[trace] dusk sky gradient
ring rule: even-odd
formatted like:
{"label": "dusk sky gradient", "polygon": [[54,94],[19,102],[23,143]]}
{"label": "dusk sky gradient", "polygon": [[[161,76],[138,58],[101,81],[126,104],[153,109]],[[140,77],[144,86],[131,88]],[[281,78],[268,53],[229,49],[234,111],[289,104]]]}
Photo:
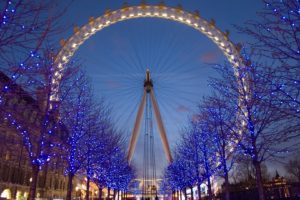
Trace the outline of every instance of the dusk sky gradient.
{"label": "dusk sky gradient", "polygon": [[[143,90],[143,83],[146,69],[149,68],[154,82],[154,89],[164,122],[171,148],[175,146],[181,131],[187,123],[188,118],[197,110],[197,105],[203,96],[209,95],[210,91],[207,80],[216,75],[211,68],[213,64],[222,64],[225,58],[215,44],[202,34],[195,30],[177,22],[154,18],[143,18],[139,19],[133,19],[117,23],[97,33],[84,43],[76,53],[73,59],[82,64],[91,79],[95,94],[98,99],[103,98],[112,108],[112,116],[118,128],[124,131],[124,135],[129,139]],[[239,34],[232,25],[242,25],[246,20],[256,19],[256,12],[264,6],[260,0],[197,0],[175,1],[164,1],[167,6],[174,6],[181,4],[185,10],[190,11],[199,10],[201,16],[207,20],[214,19],[217,25],[222,31],[229,30],[231,40],[235,43],[239,42],[246,43],[249,38]],[[71,27],[75,25],[81,26],[88,22],[89,17],[94,16],[95,18],[102,15],[106,9],[115,10],[121,8],[124,2],[117,0],[75,0],[70,6],[63,18],[63,22]],[[156,151],[156,161],[159,175],[167,163],[156,127],[154,125],[154,132]],[[141,170],[143,152],[143,125],[134,155],[134,162]],[[66,39],[74,33],[72,27],[61,37]],[[126,1],[130,5],[138,5],[140,1]],[[147,4],[156,4],[160,1],[148,1]]]}

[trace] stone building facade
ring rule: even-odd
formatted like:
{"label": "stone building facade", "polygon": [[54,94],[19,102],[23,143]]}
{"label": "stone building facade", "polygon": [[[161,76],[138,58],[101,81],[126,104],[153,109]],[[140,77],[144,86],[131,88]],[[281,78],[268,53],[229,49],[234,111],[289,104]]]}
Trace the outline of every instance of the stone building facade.
{"label": "stone building facade", "polygon": [[[23,139],[15,128],[9,124],[9,123],[6,119],[6,114],[13,111],[17,119],[27,123],[26,126],[32,130],[35,129],[39,119],[41,102],[39,102],[27,93],[18,85],[13,83],[4,73],[0,72],[0,87],[1,91],[0,96],[0,173],[0,192],[1,198],[8,199],[27,199],[30,184],[32,180],[31,173],[31,166],[27,151],[22,142]],[[37,197],[42,198],[61,199],[66,196],[67,179],[64,175],[63,167],[64,163],[60,157],[56,157],[43,167],[39,174],[37,185]],[[61,125],[55,136],[50,139],[62,142],[67,139],[67,132]],[[34,136],[31,135],[33,143],[38,139],[38,135]],[[31,133],[38,134],[38,131],[30,131]],[[5,89],[9,89],[9,91],[2,91]],[[50,120],[55,120],[55,115],[54,117]]]}

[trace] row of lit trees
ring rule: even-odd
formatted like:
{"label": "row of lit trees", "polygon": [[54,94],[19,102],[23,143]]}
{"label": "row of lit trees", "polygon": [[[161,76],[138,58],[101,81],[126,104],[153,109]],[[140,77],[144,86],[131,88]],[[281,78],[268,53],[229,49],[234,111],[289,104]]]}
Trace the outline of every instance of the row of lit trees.
{"label": "row of lit trees", "polygon": [[[192,189],[195,186],[197,186],[197,190],[201,192],[201,184],[206,183],[209,198],[212,199],[213,195],[212,186],[212,181],[213,177],[221,177],[224,181],[226,196],[229,200],[229,194],[228,190],[229,184],[229,173],[232,168],[235,158],[233,148],[236,147],[235,138],[235,134],[230,134],[233,124],[235,124],[235,116],[228,108],[224,100],[214,96],[203,100],[202,104],[199,107],[199,112],[192,117],[188,125],[181,135],[181,139],[174,152],[175,153],[174,160],[168,167],[165,172],[165,179],[167,183],[169,183],[172,190],[183,190],[186,196],[185,190],[188,188]],[[180,169],[182,173],[176,171]],[[199,194],[199,200],[201,197]]]}
{"label": "row of lit trees", "polygon": [[[93,102],[92,92],[85,75],[82,73],[78,73],[77,76],[73,76],[73,80],[72,89],[67,96],[67,100],[62,103],[60,111],[61,111],[61,119],[69,132],[66,149],[65,160],[67,160],[67,167],[66,171],[68,176],[68,180],[67,199],[71,199],[71,195],[73,187],[72,184],[73,177],[77,174],[84,174],[87,179],[87,191],[89,191],[90,181],[93,181],[99,187],[99,198],[101,198],[103,188],[113,189],[115,191],[122,191],[123,193],[128,190],[129,183],[134,176],[134,172],[132,168],[128,163],[125,154],[125,141],[121,135],[114,127],[111,121],[109,109],[103,101],[97,104]],[[85,198],[89,198],[88,192]]]}
{"label": "row of lit trees", "polygon": [[[75,175],[82,175],[86,177],[87,181],[87,190],[89,192],[90,181],[97,183],[101,196],[103,187],[107,187],[117,191],[127,191],[130,181],[134,176],[134,171],[128,164],[125,153],[125,141],[120,132],[115,129],[110,117],[109,108],[104,101],[95,103],[93,95],[86,76],[79,68],[72,65],[68,66],[64,74],[60,83],[59,96],[59,100],[54,101],[51,99],[52,91],[51,89],[52,83],[51,79],[53,72],[51,63],[53,62],[52,51],[48,50],[41,55],[37,54],[29,60],[39,65],[32,68],[28,67],[16,84],[11,80],[5,85],[1,95],[2,99],[1,115],[7,122],[1,125],[9,126],[16,131],[28,153],[32,169],[32,179],[30,187],[30,198],[34,199],[36,191],[38,178],[41,171],[49,165],[55,165],[61,168],[65,168],[68,178],[67,199],[71,199],[71,196],[73,188],[72,181]],[[17,105],[18,109],[16,110],[14,105],[10,106],[8,102],[10,98],[15,98],[16,93],[20,98],[29,97],[36,99],[33,107],[29,104]],[[32,113],[37,112],[34,123],[30,122],[32,117],[27,118],[23,116],[24,112]],[[23,90],[15,90],[17,84]],[[87,191],[86,198],[89,199],[89,194]]]}
{"label": "row of lit trees", "polygon": [[210,84],[213,89],[213,95],[204,99],[199,106],[199,110],[190,120],[189,125],[182,135],[182,139],[176,148],[174,160],[166,170],[164,184],[173,190],[182,190],[197,185],[200,191],[199,184],[207,183],[209,199],[212,199],[211,182],[211,176],[224,178],[224,187],[226,195],[226,199],[230,199],[229,194],[229,171],[234,163],[249,159],[255,170],[255,177],[259,200],[265,200],[261,167],[264,162],[286,157],[290,153],[299,150],[300,116],[300,33],[299,27],[300,23],[299,0],[286,1],[265,0],[265,8],[259,14],[261,20],[248,22],[246,26],[238,28],[244,33],[252,37],[253,44],[245,45],[252,51],[243,50],[242,54],[245,66],[233,69],[228,63],[214,67],[219,74],[219,78],[211,79]]}
{"label": "row of lit trees", "polygon": [[[127,191],[130,180],[134,177],[134,170],[128,165],[125,155],[124,140],[112,124],[108,107],[103,102],[95,103],[93,99],[91,88],[86,77],[77,64],[73,62],[65,66],[58,89],[58,99],[53,99],[53,89],[56,83],[52,81],[57,69],[54,62],[57,51],[51,47],[50,43],[61,29],[57,25],[64,9],[60,9],[54,1],[42,1],[20,0],[12,1],[0,1],[0,59],[1,69],[11,78],[1,89],[1,116],[5,121],[4,125],[9,125],[17,132],[27,153],[32,169],[32,179],[29,194],[29,199],[34,199],[36,195],[37,181],[40,173],[47,165],[52,164],[65,168],[68,176],[68,188],[67,199],[71,199],[73,177],[78,174],[84,175],[87,179],[87,192],[89,190],[90,180],[98,184],[101,196],[103,187],[107,187],[117,191]],[[7,103],[15,92],[20,98],[31,97],[33,101],[26,100],[24,105],[18,105],[18,110],[13,107],[9,107]],[[38,112],[37,116],[23,117],[24,112],[30,108],[29,113]],[[85,198],[89,199],[89,191]],[[58,159],[65,162],[57,163]],[[18,86],[22,90],[15,90]],[[34,123],[30,122],[33,118]]]}

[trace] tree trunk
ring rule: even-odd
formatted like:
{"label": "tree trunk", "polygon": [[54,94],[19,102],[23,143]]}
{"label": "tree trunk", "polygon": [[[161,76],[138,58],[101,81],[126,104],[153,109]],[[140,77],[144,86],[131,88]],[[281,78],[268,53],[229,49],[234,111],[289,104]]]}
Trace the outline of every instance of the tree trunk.
{"label": "tree trunk", "polygon": [[107,198],[109,200],[110,198],[110,189],[111,191],[110,187],[108,187],[108,191]]}
{"label": "tree trunk", "polygon": [[201,200],[201,183],[200,182],[198,183],[197,184],[198,196],[198,200]]}
{"label": "tree trunk", "polygon": [[72,198],[72,194],[73,186],[72,182],[73,180],[74,174],[70,173],[68,175],[68,180],[67,191],[66,200],[71,200]]}
{"label": "tree trunk", "polygon": [[229,182],[228,174],[227,170],[224,169],[225,173],[224,179],[225,181],[224,185],[225,183],[225,198],[226,200],[230,200],[229,184]]}
{"label": "tree trunk", "polygon": [[46,186],[47,177],[48,173],[48,163],[46,163],[45,167],[43,171],[44,171],[44,175],[43,179],[44,177],[43,182],[43,188],[47,187]]}
{"label": "tree trunk", "polygon": [[187,200],[187,188],[185,188],[183,189],[185,200]]}
{"label": "tree trunk", "polygon": [[90,179],[87,175],[87,179],[86,192],[86,200],[89,200],[89,195],[90,183]]}
{"label": "tree trunk", "polygon": [[116,189],[114,189],[113,192],[113,200],[117,199],[116,198]]}
{"label": "tree trunk", "polygon": [[208,199],[211,200],[213,199],[212,190],[211,186],[210,175],[207,179],[208,194]]}
{"label": "tree trunk", "polygon": [[39,170],[39,166],[35,165],[32,165],[32,178],[31,176],[32,180],[30,186],[29,194],[28,199],[30,200],[34,200],[36,195],[37,182],[38,178]]}
{"label": "tree trunk", "polygon": [[193,187],[192,186],[190,187],[191,191],[191,200],[194,200],[193,193]]}
{"label": "tree trunk", "polygon": [[98,186],[99,191],[98,198],[99,196],[99,200],[103,199],[102,198],[102,191],[103,189],[101,185],[99,188]]}
{"label": "tree trunk", "polygon": [[179,200],[182,200],[182,195],[180,194],[182,194],[180,189],[179,191]]}
{"label": "tree trunk", "polygon": [[258,192],[259,200],[263,200],[265,199],[264,194],[263,184],[262,180],[261,167],[259,162],[255,161],[254,160],[253,164],[255,168],[256,174],[256,181]]}

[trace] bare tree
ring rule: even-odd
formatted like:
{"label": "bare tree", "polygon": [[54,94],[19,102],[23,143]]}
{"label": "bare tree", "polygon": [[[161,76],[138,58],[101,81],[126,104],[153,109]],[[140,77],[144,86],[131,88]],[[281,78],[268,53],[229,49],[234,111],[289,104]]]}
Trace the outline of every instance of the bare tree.
{"label": "bare tree", "polygon": [[43,1],[33,0],[18,0],[14,1],[6,0],[0,1],[0,31],[1,29],[0,38],[0,66],[1,70],[6,72],[14,81],[20,76],[19,70],[26,68],[26,62],[36,53],[42,48],[44,48],[48,41],[64,30],[59,25],[59,20],[67,7],[67,3],[65,6],[58,6],[58,1],[53,1],[47,0]]}
{"label": "bare tree", "polygon": [[92,96],[88,80],[86,76],[83,71],[78,71],[67,84],[63,85],[68,88],[70,83],[73,87],[67,92],[66,97],[66,101],[62,102],[60,113],[61,120],[68,131],[68,136],[67,143],[65,146],[65,151],[62,152],[62,156],[66,159],[66,173],[68,176],[68,181],[67,194],[66,199],[70,200],[73,188],[72,184],[73,178],[80,169],[82,169],[85,160],[87,156],[81,149],[84,144],[84,140],[87,135],[87,128],[86,124],[89,119],[90,111],[91,111],[90,104]]}
{"label": "bare tree", "polygon": [[288,174],[291,175],[291,178],[299,182],[300,182],[300,159],[299,155],[293,158],[294,159],[289,160],[287,164],[285,164],[285,168]]}
{"label": "bare tree", "polygon": [[[9,79],[4,86],[1,95],[4,99],[9,100],[10,96],[16,93],[21,97],[26,97],[24,101],[33,102],[30,107],[27,103],[21,102],[17,103],[17,108],[8,101],[0,107],[2,113],[7,122],[19,135],[22,139],[24,147],[27,151],[30,161],[32,169],[32,180],[29,195],[30,200],[35,198],[37,180],[39,172],[56,154],[59,148],[63,146],[63,142],[66,138],[66,130],[59,118],[59,106],[65,99],[71,86],[63,88],[63,86],[59,89],[60,99],[57,101],[53,101],[51,97],[52,93],[52,77],[55,71],[53,65],[54,55],[51,50],[45,49],[41,55],[37,54],[28,61],[28,66],[36,66],[34,67],[28,67],[19,80],[20,85],[16,85],[13,80]],[[70,65],[67,69],[62,77],[61,86],[72,76],[74,67]],[[27,117],[23,117],[25,113],[27,113]]]}
{"label": "bare tree", "polygon": [[[65,136],[63,132],[65,132],[63,125],[59,122],[58,115],[58,110],[59,102],[54,102],[50,99],[51,93],[51,83],[55,70],[53,64],[55,52],[48,47],[48,41],[57,33],[62,30],[58,28],[58,20],[63,13],[65,6],[62,10],[57,6],[55,1],[19,0],[15,1],[5,0],[0,2],[0,62],[1,70],[6,72],[9,78],[1,89],[1,99],[8,100],[15,92],[24,102],[18,102],[18,109],[8,104],[1,104],[1,111],[7,123],[17,131],[23,142],[23,146],[27,150],[32,168],[32,180],[29,195],[29,199],[35,199],[37,179],[40,169],[53,158],[52,149],[62,147],[59,143]],[[65,74],[63,80],[69,75]],[[24,117],[25,114],[28,118]]]}
{"label": "bare tree", "polygon": [[[193,163],[186,159],[181,155],[182,151],[182,150],[177,149],[175,154],[174,159],[168,166],[165,171],[164,175],[164,179],[165,179],[172,190],[174,192],[179,191],[183,191],[185,197],[187,200],[187,196],[186,189],[192,187],[194,183],[196,174],[194,167],[192,165]],[[181,147],[181,145],[177,147]]]}
{"label": "bare tree", "polygon": [[178,146],[178,154],[181,158],[181,160],[188,163],[189,173],[187,174],[194,175],[193,184],[197,184],[199,196],[198,195],[199,200],[201,198],[200,187],[201,183],[206,183],[208,188],[208,198],[211,199],[213,198],[212,186],[211,183],[213,175],[217,175],[218,167],[216,162],[217,158],[217,151],[213,135],[206,120],[206,116],[202,113],[199,113],[191,119],[190,124],[186,131],[182,135],[181,141]]}
{"label": "bare tree", "polygon": [[[251,36],[255,41],[249,44],[255,49],[256,55],[264,58],[265,61],[272,64],[268,73],[264,73],[265,85],[270,85],[269,90],[273,96],[268,99],[273,99],[272,106],[286,115],[281,117],[284,118],[291,127],[287,127],[288,129],[295,128],[295,124],[298,123],[298,128],[299,130],[300,108],[300,81],[299,77],[300,71],[299,65],[300,57],[300,30],[298,24],[300,23],[299,6],[299,0],[284,0],[280,1],[272,0],[264,0],[265,6],[259,13],[258,11],[259,18],[256,20],[248,21],[244,27],[238,27],[241,32]],[[290,133],[286,135],[286,140],[292,138],[296,141],[299,140],[299,133],[298,135]],[[279,143],[283,140],[276,140],[277,138],[273,139],[280,144],[277,146],[285,146]],[[289,150],[286,148],[281,148],[285,151]]]}
{"label": "bare tree", "polygon": [[[98,160],[104,160],[108,161],[108,156],[111,157],[115,154],[106,154],[111,152],[109,148],[120,148],[117,143],[111,143],[108,141],[116,140],[116,133],[113,132],[113,126],[110,120],[110,115],[109,108],[104,105],[104,101],[98,104],[96,103],[90,102],[90,106],[86,112],[89,112],[88,118],[85,122],[86,126],[85,135],[83,143],[81,150],[85,156],[83,163],[82,169],[87,178],[87,190],[88,192],[90,187],[89,185],[94,175],[96,176],[97,166]],[[89,195],[87,191],[86,199],[89,200]]]}
{"label": "bare tree", "polygon": [[[103,100],[95,103],[93,93],[86,75],[83,71],[79,71],[76,76],[72,76],[73,83],[71,83],[72,87],[68,92],[66,99],[61,106],[61,120],[67,128],[69,132],[68,143],[66,146],[66,155],[67,165],[66,170],[68,177],[67,199],[71,199],[71,195],[73,187],[72,182],[73,178],[76,174],[80,174],[86,176],[87,187],[86,199],[89,199],[89,195],[90,181],[94,181],[99,187],[100,194],[101,196],[103,187],[108,185],[108,177],[115,182],[110,183],[116,186],[126,182],[127,178],[126,178],[131,172],[129,168],[131,169],[125,161],[125,150],[122,137],[114,130],[113,125],[110,119],[110,109]],[[70,83],[66,84],[62,84],[68,86]],[[112,179],[113,175],[116,179]]]}
{"label": "bare tree", "polygon": [[276,95],[278,109],[294,117],[292,120],[298,120],[299,124],[300,114],[300,69],[299,65],[300,57],[300,32],[299,25],[300,21],[299,8],[299,0],[284,0],[280,1],[274,0],[263,0],[265,7],[260,11],[258,13],[259,18],[256,20],[248,21],[245,26],[237,28],[242,32],[250,36],[254,39],[254,42],[250,43],[251,47],[256,49],[257,55],[262,56],[273,65],[272,76],[269,76],[269,84],[273,85],[273,91]]}
{"label": "bare tree", "polygon": [[219,79],[212,80],[212,84],[215,90],[226,99],[226,102],[237,114],[236,126],[231,127],[231,132],[235,134],[235,138],[238,142],[239,153],[243,154],[251,159],[256,171],[256,182],[260,200],[264,200],[264,196],[261,172],[261,163],[267,160],[282,156],[295,148],[298,143],[297,141],[293,140],[297,135],[297,122],[291,121],[287,118],[285,113],[281,112],[280,109],[274,109],[274,102],[277,99],[274,96],[272,85],[268,84],[269,76],[268,67],[255,63],[251,63],[250,60],[245,59],[245,61],[248,65],[243,68],[239,68],[234,72],[231,66],[223,66],[216,68],[222,77]]}
{"label": "bare tree", "polygon": [[[234,166],[234,170],[232,170],[231,176],[235,184],[243,184],[247,187],[252,188],[250,187],[255,187],[256,183],[255,182],[255,178],[256,174],[255,169],[252,163],[252,160],[250,159],[241,158],[238,163]],[[264,163],[261,164],[261,169],[263,182],[265,182],[269,180],[270,178],[270,174],[269,176],[267,165]]]}
{"label": "bare tree", "polygon": [[218,162],[219,168],[218,175],[224,178],[225,192],[225,196],[226,200],[230,200],[229,185],[229,173],[232,168],[235,161],[235,149],[236,145],[234,141],[234,136],[231,131],[231,127],[233,127],[235,123],[235,119],[236,119],[234,114],[235,110],[230,107],[226,102],[226,99],[222,99],[222,96],[217,95],[213,95],[204,99],[200,104],[199,109],[200,107],[200,112],[204,117],[205,122],[208,126],[210,131],[210,135],[213,139]]}
{"label": "bare tree", "polygon": [[190,127],[186,128],[181,136],[181,138],[180,142],[177,147],[177,153],[181,162],[190,163],[189,165],[184,165],[190,168],[191,169],[187,170],[192,177],[194,177],[192,183],[197,185],[198,195],[198,199],[200,200],[201,198],[201,185],[204,181],[205,177],[203,177],[203,172],[200,172],[200,169],[203,165],[203,157],[200,150],[202,143],[200,143],[198,137],[200,137],[200,133],[199,135],[195,128],[195,127],[196,126],[191,124]]}
{"label": "bare tree", "polygon": [[126,158],[125,141],[121,134],[117,131],[111,125],[99,136],[98,144],[102,144],[98,148],[97,155],[96,153],[95,158],[92,162],[93,168],[93,175],[92,179],[94,183],[95,182],[99,189],[99,198],[102,198],[102,191],[105,186],[109,190],[113,189],[115,194],[118,190],[127,191],[130,181],[134,178],[135,174],[134,169],[128,163]]}

